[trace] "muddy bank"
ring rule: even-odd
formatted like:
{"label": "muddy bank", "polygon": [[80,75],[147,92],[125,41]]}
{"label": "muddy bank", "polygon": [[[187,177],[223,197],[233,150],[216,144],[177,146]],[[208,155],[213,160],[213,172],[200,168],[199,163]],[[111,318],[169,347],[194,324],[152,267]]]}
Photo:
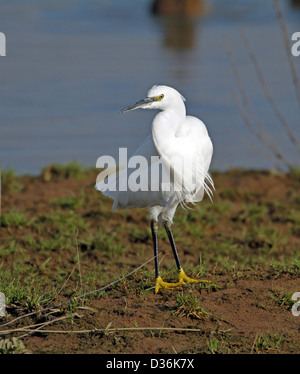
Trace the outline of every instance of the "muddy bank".
{"label": "muddy bank", "polygon": [[[97,173],[74,165],[66,167],[49,167],[38,177],[16,177],[7,173],[2,180],[2,212],[0,233],[1,289],[7,299],[7,316],[1,319],[0,339],[18,338],[26,350],[35,353],[295,353],[300,351],[299,324],[298,318],[292,314],[293,294],[300,291],[299,271],[300,225],[300,177],[298,173],[287,174],[237,170],[213,174],[216,188],[213,205],[207,197],[192,210],[178,209],[175,220],[174,233],[182,263],[187,275],[211,281],[207,283],[190,284],[178,291],[165,291],[154,295],[154,271],[152,243],[148,217],[143,209],[111,212],[111,201],[93,189]],[[159,235],[161,269],[164,280],[173,281],[177,279],[176,268],[166,235],[161,228]],[[111,283],[117,281],[103,292],[97,292],[77,298]],[[14,346],[11,350],[23,349]]]}

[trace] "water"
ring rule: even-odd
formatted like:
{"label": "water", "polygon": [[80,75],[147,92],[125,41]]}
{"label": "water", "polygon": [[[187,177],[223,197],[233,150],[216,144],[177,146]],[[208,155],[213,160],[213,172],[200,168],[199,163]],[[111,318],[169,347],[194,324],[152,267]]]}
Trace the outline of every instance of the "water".
{"label": "water", "polygon": [[[299,109],[279,26],[271,0],[226,1],[220,0],[205,0],[205,13],[189,22],[177,22],[151,15],[151,0],[113,0],[27,1],[15,0],[0,4],[0,31],[6,34],[7,57],[0,57],[0,160],[2,168],[13,168],[20,174],[27,173],[36,174],[49,163],[65,163],[75,160],[87,166],[95,166],[98,157],[107,154],[117,156],[119,147],[127,147],[133,151],[148,133],[154,111],[136,111],[120,115],[119,110],[142,98],[153,84],[165,84],[175,87],[187,98],[187,113],[200,117],[206,124],[214,144],[213,169],[220,170],[236,167],[261,169],[277,167],[276,161],[245,124],[231,91],[239,92],[224,43],[224,34],[229,41],[248,99],[267,130],[280,150],[291,163],[299,165],[299,155],[292,145],[267,100],[248,55],[239,31],[241,28],[247,36],[258,60],[273,97],[300,142]],[[290,1],[280,1],[290,35],[300,29],[300,10]],[[300,57],[293,57],[299,75],[300,77]]]}

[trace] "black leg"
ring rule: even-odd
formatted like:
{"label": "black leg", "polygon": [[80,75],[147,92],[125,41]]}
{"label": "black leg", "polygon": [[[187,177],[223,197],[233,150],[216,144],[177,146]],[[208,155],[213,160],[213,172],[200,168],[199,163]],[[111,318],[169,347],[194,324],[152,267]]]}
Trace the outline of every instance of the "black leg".
{"label": "black leg", "polygon": [[156,280],[159,276],[159,271],[158,252],[158,223],[156,220],[152,220],[151,223],[151,228],[153,243],[154,250],[154,254],[155,258],[154,257],[155,265],[155,278]]}
{"label": "black leg", "polygon": [[164,226],[168,236],[172,249],[176,264],[179,271],[182,269],[180,261],[174,239],[171,228],[171,225],[169,221],[165,221],[164,224]]}

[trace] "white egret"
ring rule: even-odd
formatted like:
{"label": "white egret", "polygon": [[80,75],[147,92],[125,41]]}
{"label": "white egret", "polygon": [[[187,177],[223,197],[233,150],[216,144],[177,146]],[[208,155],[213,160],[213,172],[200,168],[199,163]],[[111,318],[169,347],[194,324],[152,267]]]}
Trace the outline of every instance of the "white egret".
{"label": "white egret", "polygon": [[[178,205],[187,206],[188,202],[193,204],[202,200],[205,192],[210,196],[214,187],[213,182],[208,172],[213,152],[213,146],[204,123],[196,117],[186,116],[185,99],[176,89],[163,85],[156,85],[149,90],[146,98],[122,110],[121,114],[138,108],[149,109],[157,109],[161,110],[155,117],[153,121],[151,131],[139,148],[135,151],[133,156],[139,155],[144,157],[148,162],[140,166],[140,179],[145,178],[148,189],[133,191],[125,187],[130,177],[128,170],[122,170],[108,178],[108,186],[111,178],[115,182],[117,177],[119,182],[119,190],[108,189],[104,191],[100,186],[96,185],[104,194],[114,200],[113,210],[118,206],[125,208],[137,208],[144,207],[148,208],[151,221],[151,229],[153,241],[155,261],[155,293],[163,288],[168,289],[177,289],[188,282],[196,282],[201,281],[188,277],[182,268],[171,229],[174,215]],[[179,273],[179,280],[175,283],[164,282],[159,273],[158,250],[158,230],[159,222],[163,224],[167,233]],[[157,171],[158,162],[171,178],[167,184],[161,179],[157,180]]]}

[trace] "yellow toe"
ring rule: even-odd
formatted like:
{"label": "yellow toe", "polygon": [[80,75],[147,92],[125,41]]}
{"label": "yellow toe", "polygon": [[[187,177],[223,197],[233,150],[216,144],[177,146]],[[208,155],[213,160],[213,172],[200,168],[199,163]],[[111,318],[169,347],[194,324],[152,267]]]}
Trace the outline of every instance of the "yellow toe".
{"label": "yellow toe", "polygon": [[187,276],[182,268],[181,268],[179,272],[179,284],[191,283],[208,282],[206,283],[212,282],[208,280],[198,279],[191,278]]}
{"label": "yellow toe", "polygon": [[160,275],[157,277],[155,283],[155,293],[157,293],[162,289],[177,290],[181,290],[183,285],[187,283],[193,283],[206,282],[208,283],[212,281],[200,279],[194,279],[187,276],[182,268],[181,268],[179,272],[179,281],[176,283],[172,283],[164,282]]}
{"label": "yellow toe", "polygon": [[159,275],[156,279],[155,286],[155,293],[158,293],[160,289],[168,289],[172,290],[177,289],[175,290],[180,290],[182,286],[185,283],[179,283],[181,282],[176,283],[172,283],[164,282],[162,278]]}

